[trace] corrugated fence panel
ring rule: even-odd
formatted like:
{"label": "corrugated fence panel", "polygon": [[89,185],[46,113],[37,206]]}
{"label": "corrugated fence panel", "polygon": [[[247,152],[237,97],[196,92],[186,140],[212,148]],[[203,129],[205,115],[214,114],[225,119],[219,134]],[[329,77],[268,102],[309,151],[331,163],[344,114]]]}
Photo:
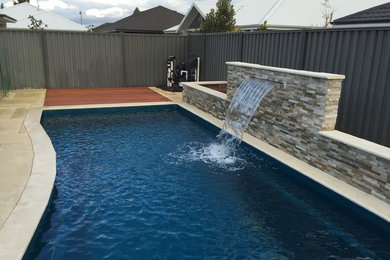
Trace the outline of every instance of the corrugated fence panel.
{"label": "corrugated fence panel", "polygon": [[47,48],[47,65],[49,88],[83,88],[116,87],[123,86],[123,65],[122,46],[121,35],[86,33],[56,32],[45,32]]}
{"label": "corrugated fence panel", "polygon": [[205,47],[204,49],[205,42],[205,38],[206,36],[202,34],[191,34],[193,35],[189,35],[189,40],[188,38],[189,44],[189,56],[198,57],[200,58],[200,80],[203,81],[205,80],[205,70],[206,66],[205,61]]}
{"label": "corrugated fence panel", "polygon": [[45,88],[44,66],[43,62],[42,43],[42,35],[40,32],[26,31],[22,31],[0,30],[0,47],[1,57],[6,60],[1,63],[6,64],[10,79],[11,89],[30,88]]}
{"label": "corrugated fence panel", "polygon": [[7,61],[2,63],[8,64],[12,87],[16,89],[25,88],[89,88],[135,86],[154,86],[166,83],[166,58],[171,55],[177,56],[177,62],[187,62],[188,56],[188,36],[116,34],[88,33],[47,31],[19,31],[5,30],[0,32],[0,50]]}
{"label": "corrugated fence panel", "polygon": [[[373,73],[371,78],[374,88],[369,88],[368,98],[369,109],[366,113],[366,117],[367,122],[364,127],[363,135],[368,137],[373,140],[377,140],[377,142],[382,143],[390,147],[390,47],[390,29],[385,31],[379,31],[377,35],[377,40],[374,49],[374,54]],[[377,116],[369,116],[371,115],[379,115]]]}
{"label": "corrugated fence panel", "polygon": [[298,68],[301,62],[303,38],[302,31],[263,31],[265,32],[245,33],[243,35],[243,50],[242,61],[264,65],[291,68]]}
{"label": "corrugated fence panel", "polygon": [[264,31],[247,33],[197,34],[187,36],[112,34],[36,31],[20,31],[6,30],[0,31],[0,50],[3,64],[7,65],[12,89],[27,88],[78,88],[134,86],[155,86],[166,83],[166,58],[173,54],[178,62],[186,62],[191,55],[201,57],[201,80],[226,80],[226,61],[242,61],[274,66],[342,74],[346,75],[342,90],[336,129],[379,143],[390,146],[390,28],[369,28],[367,29],[343,29],[288,31]]}
{"label": "corrugated fence panel", "polygon": [[304,70],[319,71],[342,74],[347,75],[343,83],[342,92],[339,104],[339,108],[336,129],[360,137],[388,146],[390,146],[390,101],[390,84],[389,79],[390,63],[390,28],[379,29],[331,30],[311,31],[307,32],[307,49]]}
{"label": "corrugated fence panel", "polygon": [[188,56],[188,38],[184,36],[150,35],[125,35],[125,60],[127,69],[126,70],[126,84],[129,86],[158,86],[166,83],[166,73],[167,69],[166,64],[168,56],[176,56],[176,64],[179,62],[187,62]]}
{"label": "corrugated fence panel", "polygon": [[207,80],[226,80],[226,61],[240,61],[241,59],[242,41],[241,34],[237,33],[230,33],[226,34],[214,34],[206,37],[205,44],[205,54],[203,59],[204,73],[204,78]]}

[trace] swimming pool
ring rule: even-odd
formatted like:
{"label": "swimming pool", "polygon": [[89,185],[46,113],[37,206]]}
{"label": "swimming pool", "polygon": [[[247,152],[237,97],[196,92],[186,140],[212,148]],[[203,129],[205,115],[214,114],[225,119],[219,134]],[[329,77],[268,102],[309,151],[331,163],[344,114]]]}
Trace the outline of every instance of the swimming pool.
{"label": "swimming pool", "polygon": [[377,259],[390,257],[388,246],[390,240],[388,234],[366,223],[296,179],[293,171],[244,144],[237,149],[229,161],[206,160],[192,152],[215,142],[218,129],[200,120],[177,106],[155,106],[155,107],[57,111],[44,111],[42,123],[52,141],[57,153],[57,176],[53,196],[45,217],[24,258],[48,259],[111,258],[145,259],[222,258],[289,259],[354,258],[363,257]]}

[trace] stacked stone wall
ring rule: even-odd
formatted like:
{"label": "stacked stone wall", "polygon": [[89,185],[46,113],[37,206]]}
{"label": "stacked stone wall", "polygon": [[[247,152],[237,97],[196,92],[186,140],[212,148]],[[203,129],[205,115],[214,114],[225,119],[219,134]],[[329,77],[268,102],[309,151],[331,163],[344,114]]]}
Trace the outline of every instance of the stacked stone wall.
{"label": "stacked stone wall", "polygon": [[213,115],[215,117],[221,120],[225,119],[229,104],[229,102],[225,99],[215,95],[212,95],[208,92],[202,91],[205,87],[198,86],[199,88],[189,86],[185,84],[183,86],[183,101]]}
{"label": "stacked stone wall", "polygon": [[[322,134],[325,131],[333,130],[336,122],[338,105],[342,81],[341,77],[316,77],[315,74],[294,73],[290,69],[286,71],[269,69],[261,67],[241,66],[228,64],[228,71],[227,100],[231,99],[241,82],[248,77],[254,77],[275,82],[275,88],[264,98],[248,128],[248,133],[289,154],[345,182],[390,204],[390,160],[328,137]],[[228,101],[215,97],[194,88],[184,90],[185,101],[196,106],[220,119],[224,118],[228,105]],[[223,105],[219,105],[222,101]]]}

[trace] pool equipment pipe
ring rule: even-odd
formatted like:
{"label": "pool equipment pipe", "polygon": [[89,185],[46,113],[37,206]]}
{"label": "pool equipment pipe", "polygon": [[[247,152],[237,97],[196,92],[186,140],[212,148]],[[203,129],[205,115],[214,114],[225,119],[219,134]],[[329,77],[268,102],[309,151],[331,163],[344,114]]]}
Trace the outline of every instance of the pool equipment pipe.
{"label": "pool equipment pipe", "polygon": [[174,66],[174,60],[176,59],[175,56],[169,56],[167,59],[167,85],[168,87],[172,87],[173,72]]}
{"label": "pool equipment pipe", "polygon": [[179,86],[179,82],[199,82],[200,64],[200,58],[198,57],[194,58],[190,58],[187,64],[182,62],[178,63],[175,67],[175,60],[176,60],[175,56],[169,56],[167,59],[167,87]]}

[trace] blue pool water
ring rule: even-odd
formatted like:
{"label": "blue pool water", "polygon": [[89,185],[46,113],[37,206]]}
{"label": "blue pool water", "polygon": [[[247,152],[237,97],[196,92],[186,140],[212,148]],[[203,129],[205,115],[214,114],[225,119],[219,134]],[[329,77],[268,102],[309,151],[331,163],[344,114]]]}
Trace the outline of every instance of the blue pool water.
{"label": "blue pool water", "polygon": [[343,207],[330,201],[294,177],[294,173],[246,145],[242,145],[224,160],[212,160],[204,154],[205,148],[216,141],[217,130],[204,123],[200,123],[181,109],[174,107],[155,107],[157,108],[120,109],[46,112],[41,121],[53,143],[57,154],[57,175],[54,192],[45,217],[24,258],[29,259],[255,259],[390,259],[390,240],[388,233],[382,232],[351,214]]}

